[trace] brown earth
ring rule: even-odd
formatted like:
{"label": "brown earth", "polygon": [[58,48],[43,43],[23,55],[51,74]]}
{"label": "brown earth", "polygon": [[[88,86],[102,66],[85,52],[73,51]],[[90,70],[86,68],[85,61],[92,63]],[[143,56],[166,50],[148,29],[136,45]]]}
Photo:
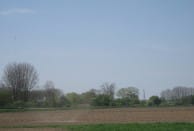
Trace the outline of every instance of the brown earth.
{"label": "brown earth", "polygon": [[75,124],[96,123],[118,123],[139,122],[194,122],[194,107],[181,107],[177,108],[126,108],[104,109],[82,110],[69,110],[47,111],[36,111],[22,112],[18,112],[0,113],[0,126],[19,125],[27,125],[58,124]]}

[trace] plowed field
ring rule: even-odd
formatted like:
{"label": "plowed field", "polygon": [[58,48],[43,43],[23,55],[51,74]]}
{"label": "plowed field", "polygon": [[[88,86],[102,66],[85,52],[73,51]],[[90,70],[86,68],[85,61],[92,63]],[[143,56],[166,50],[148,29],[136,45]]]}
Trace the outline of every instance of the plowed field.
{"label": "plowed field", "polygon": [[107,109],[103,109],[81,110],[69,110],[47,111],[34,111],[20,112],[16,112],[0,113],[0,126],[18,125],[47,124],[82,124],[88,123],[86,124],[95,123],[114,123],[145,122],[194,122],[194,107],[181,107],[177,108],[123,108]]}

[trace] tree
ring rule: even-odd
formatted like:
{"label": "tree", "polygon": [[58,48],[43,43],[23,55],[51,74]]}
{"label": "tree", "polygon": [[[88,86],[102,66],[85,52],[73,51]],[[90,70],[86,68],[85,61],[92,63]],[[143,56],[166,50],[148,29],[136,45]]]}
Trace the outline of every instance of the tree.
{"label": "tree", "polygon": [[74,92],[73,92],[66,94],[66,98],[70,101],[70,103],[74,105],[79,104],[80,104],[81,100],[81,99],[80,95]]}
{"label": "tree", "polygon": [[6,88],[5,89],[3,85],[0,85],[0,107],[4,107],[12,102],[11,98],[11,94],[9,90]]}
{"label": "tree", "polygon": [[191,99],[191,104],[194,105],[194,96],[192,94]]}
{"label": "tree", "polygon": [[169,89],[162,91],[161,94],[161,98],[165,100],[171,100],[172,98],[172,91]]}
{"label": "tree", "polygon": [[139,92],[139,90],[137,88],[133,87],[128,87],[126,88],[120,88],[122,89],[118,90],[117,95],[118,97],[125,98],[133,99],[136,98],[134,99],[138,98]]}
{"label": "tree", "polygon": [[148,105],[151,106],[156,106],[154,105],[159,106],[161,103],[161,99],[157,96],[152,96],[149,98]]}
{"label": "tree", "polygon": [[172,89],[173,90],[168,89],[161,92],[161,98],[165,100],[170,100],[179,101],[183,98],[189,96],[194,95],[194,88],[185,87],[179,86],[176,87]]}
{"label": "tree", "polygon": [[3,83],[4,83],[6,87],[10,89],[12,93],[12,99],[15,101],[19,100],[24,101],[28,101],[30,91],[37,85],[38,79],[38,75],[35,69],[31,64],[27,63],[12,63],[7,65],[4,71],[3,79]]}
{"label": "tree", "polygon": [[115,89],[115,84],[113,83],[108,84],[110,83],[105,83],[101,86],[102,88],[102,94],[109,96],[112,101],[114,99]]}
{"label": "tree", "polygon": [[97,95],[94,89],[92,89],[88,91],[81,94],[82,102],[82,103],[87,104],[91,104],[92,101]]}
{"label": "tree", "polygon": [[69,100],[63,95],[62,95],[59,100],[60,100],[58,104],[58,106],[63,107],[64,106],[69,107],[71,104]]}
{"label": "tree", "polygon": [[95,99],[94,98],[91,104],[94,106],[110,106],[110,104],[112,101],[110,98],[110,96],[103,94],[98,95]]}
{"label": "tree", "polygon": [[62,95],[61,91],[60,90],[55,88],[54,83],[51,81],[47,81],[44,86],[46,94],[46,100],[47,106],[57,106],[58,102],[59,104],[60,98]]}
{"label": "tree", "polygon": [[121,98],[120,103],[121,101],[121,105],[130,106],[128,105],[138,104],[139,102],[138,96],[139,94],[139,90],[137,88],[133,87],[129,87],[125,88],[121,88],[119,91],[118,89],[117,96]]}
{"label": "tree", "polygon": [[35,89],[37,90],[32,90],[30,94],[30,101],[34,103],[35,106],[41,107],[45,106],[46,96],[46,90],[44,89]]}

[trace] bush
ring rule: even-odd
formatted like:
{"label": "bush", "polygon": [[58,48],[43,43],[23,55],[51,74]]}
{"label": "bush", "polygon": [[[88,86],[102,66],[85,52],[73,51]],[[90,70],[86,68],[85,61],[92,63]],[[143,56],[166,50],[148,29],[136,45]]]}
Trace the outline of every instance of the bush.
{"label": "bush", "polygon": [[191,104],[194,105],[194,94],[191,99]]}
{"label": "bush", "polygon": [[149,98],[148,105],[149,106],[159,106],[161,103],[161,99],[157,96],[152,96]]}
{"label": "bush", "polygon": [[93,99],[92,104],[94,106],[108,106],[113,105],[110,103],[114,103],[113,102],[109,96],[107,95],[102,94],[100,95],[99,95],[95,98]]}
{"label": "bush", "polygon": [[22,108],[26,107],[25,102],[23,101],[19,101],[21,100],[13,102],[13,106],[16,108]]}
{"label": "bush", "polygon": [[71,102],[63,95],[63,97],[62,95],[57,103],[57,107],[70,107],[71,106]]}
{"label": "bush", "polygon": [[140,102],[139,100],[139,104],[142,108],[143,107],[147,106],[147,101],[145,100],[141,100]]}
{"label": "bush", "polygon": [[0,90],[0,106],[1,108],[6,106],[10,103],[12,102],[11,95],[11,93],[7,90]]}

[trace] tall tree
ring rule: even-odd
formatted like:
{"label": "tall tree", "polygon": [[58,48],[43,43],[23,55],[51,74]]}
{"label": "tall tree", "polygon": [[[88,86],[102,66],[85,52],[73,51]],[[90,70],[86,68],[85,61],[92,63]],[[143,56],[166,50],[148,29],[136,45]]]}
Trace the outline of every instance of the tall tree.
{"label": "tall tree", "polygon": [[138,99],[139,91],[136,87],[128,87],[126,88],[121,88],[119,91],[118,89],[117,96],[121,98],[121,105],[124,104],[125,106],[129,106],[131,104],[138,104],[139,102],[139,97]]}
{"label": "tall tree", "polygon": [[92,89],[88,91],[81,94],[82,102],[85,104],[91,104],[92,100],[97,96],[96,90]]}
{"label": "tall tree", "polygon": [[10,89],[12,93],[12,98],[14,101],[17,100],[28,101],[30,90],[36,86],[38,81],[38,76],[37,72],[33,66],[31,64],[27,63],[11,63],[7,65],[4,71],[3,80],[4,83],[6,87]]}
{"label": "tall tree", "polygon": [[66,98],[70,101],[72,105],[80,104],[81,102],[81,98],[80,94],[74,93],[76,92],[70,92],[72,93],[68,93],[66,94]]}
{"label": "tall tree", "polygon": [[109,96],[112,101],[114,99],[115,89],[115,84],[113,83],[108,84],[110,83],[105,83],[101,86],[102,88],[102,93],[105,95]]}
{"label": "tall tree", "polygon": [[154,105],[159,106],[161,103],[161,99],[157,96],[152,96],[149,98],[148,105],[151,106],[156,106]]}
{"label": "tall tree", "polygon": [[194,88],[188,87],[176,86],[178,87],[173,88],[172,90],[168,89],[161,92],[161,98],[167,100],[178,100],[184,98],[182,97],[190,96],[194,95]]}
{"label": "tall tree", "polygon": [[54,83],[51,81],[47,81],[44,86],[46,95],[46,100],[47,106],[57,106],[57,102],[58,103],[60,98],[62,95],[62,91],[56,88],[55,87]]}
{"label": "tall tree", "polygon": [[129,87],[125,88],[121,88],[117,93],[117,96],[122,98],[126,98],[131,99],[138,98],[139,92],[139,90],[137,88],[133,87]]}

